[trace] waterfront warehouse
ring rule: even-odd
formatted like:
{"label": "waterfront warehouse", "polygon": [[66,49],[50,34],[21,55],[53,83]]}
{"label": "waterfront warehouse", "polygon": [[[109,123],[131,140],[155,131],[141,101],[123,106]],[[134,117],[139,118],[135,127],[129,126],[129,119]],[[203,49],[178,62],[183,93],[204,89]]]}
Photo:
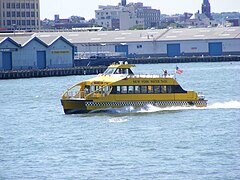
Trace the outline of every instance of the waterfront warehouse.
{"label": "waterfront warehouse", "polygon": [[61,36],[57,37],[51,37],[46,40],[42,40],[42,39],[32,35],[31,36],[27,35],[21,35],[23,36],[0,37],[0,70],[6,71],[9,70],[23,70],[36,69],[59,68],[68,68],[73,66],[74,45]]}
{"label": "waterfront warehouse", "polygon": [[79,32],[40,32],[35,35],[39,37],[46,36],[56,36],[62,35],[77,47],[77,51],[81,53],[98,52],[122,52],[128,57],[132,58],[137,57],[157,57],[196,56],[219,56],[240,55],[240,27],[218,27],[214,28],[193,28],[171,29],[158,29],[138,30],[116,31]]}
{"label": "waterfront warehouse", "polygon": [[134,58],[175,57],[173,58],[180,57],[223,57],[240,56],[240,27],[217,27],[215,28],[194,28],[172,29],[157,29],[116,31],[99,31],[91,32],[85,31],[51,32],[38,32],[6,34],[0,34],[0,70],[31,69],[64,68],[74,67],[74,55],[109,53],[121,53],[127,58]]}

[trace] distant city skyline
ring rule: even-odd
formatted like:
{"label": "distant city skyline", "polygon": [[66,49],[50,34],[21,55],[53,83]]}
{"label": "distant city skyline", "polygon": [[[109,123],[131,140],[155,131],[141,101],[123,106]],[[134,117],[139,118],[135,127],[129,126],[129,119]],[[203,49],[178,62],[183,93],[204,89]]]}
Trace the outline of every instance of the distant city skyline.
{"label": "distant city skyline", "polygon": [[[122,0],[92,0],[88,1],[70,0],[66,1],[52,0],[51,1],[47,0],[40,0],[40,7],[41,12],[40,16],[42,20],[46,18],[50,19],[54,19],[54,14],[59,14],[61,18],[68,18],[73,15],[85,17],[87,21],[88,20],[95,17],[95,10],[97,10],[99,5],[118,5]],[[168,15],[179,13],[177,14],[182,14],[185,12],[196,13],[199,9],[201,12],[201,6],[204,0],[195,0],[191,1],[187,0],[167,0],[169,1],[163,0],[127,0],[127,4],[131,2],[142,2],[146,6],[151,6],[156,9],[160,9],[162,14],[170,14]],[[240,8],[240,0],[209,0],[211,7],[211,12],[215,13],[226,12],[232,12],[234,11],[239,12]]]}

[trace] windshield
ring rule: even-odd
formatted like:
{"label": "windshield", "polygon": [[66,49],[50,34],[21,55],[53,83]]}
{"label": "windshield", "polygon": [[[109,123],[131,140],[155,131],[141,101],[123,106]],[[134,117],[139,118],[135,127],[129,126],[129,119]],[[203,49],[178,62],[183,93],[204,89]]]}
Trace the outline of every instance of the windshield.
{"label": "windshield", "polygon": [[115,68],[109,68],[102,74],[106,75],[113,74],[115,70]]}

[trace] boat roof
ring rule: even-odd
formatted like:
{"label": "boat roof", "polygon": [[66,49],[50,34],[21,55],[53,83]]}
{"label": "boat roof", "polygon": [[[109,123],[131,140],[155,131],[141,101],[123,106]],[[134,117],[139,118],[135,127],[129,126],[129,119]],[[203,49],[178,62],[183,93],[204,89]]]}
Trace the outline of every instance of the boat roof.
{"label": "boat roof", "polygon": [[132,67],[136,67],[135,66],[134,64],[112,64],[108,67],[111,68],[119,68],[128,69]]}
{"label": "boat roof", "polygon": [[86,80],[85,82],[91,82],[97,84],[99,82],[109,83],[113,83],[117,82],[126,78],[126,75],[115,75],[117,76],[113,75],[115,76],[109,75],[100,75],[91,79]]}

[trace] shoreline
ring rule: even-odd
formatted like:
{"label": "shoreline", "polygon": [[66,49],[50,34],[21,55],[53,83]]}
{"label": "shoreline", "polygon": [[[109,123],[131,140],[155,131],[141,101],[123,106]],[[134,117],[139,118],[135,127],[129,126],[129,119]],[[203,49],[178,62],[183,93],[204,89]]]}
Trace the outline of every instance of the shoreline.
{"label": "shoreline", "polygon": [[[97,74],[102,73],[106,70],[107,66],[84,66],[80,67],[67,68],[51,69],[39,69],[23,70],[1,71],[0,72],[0,80],[7,79],[33,78],[48,77],[60,76],[79,75],[93,75]],[[240,56],[224,56],[214,57],[202,56],[200,57],[159,57],[137,58],[130,58],[126,61],[130,64],[148,64],[167,63],[176,63],[207,62],[235,62],[240,61]]]}

